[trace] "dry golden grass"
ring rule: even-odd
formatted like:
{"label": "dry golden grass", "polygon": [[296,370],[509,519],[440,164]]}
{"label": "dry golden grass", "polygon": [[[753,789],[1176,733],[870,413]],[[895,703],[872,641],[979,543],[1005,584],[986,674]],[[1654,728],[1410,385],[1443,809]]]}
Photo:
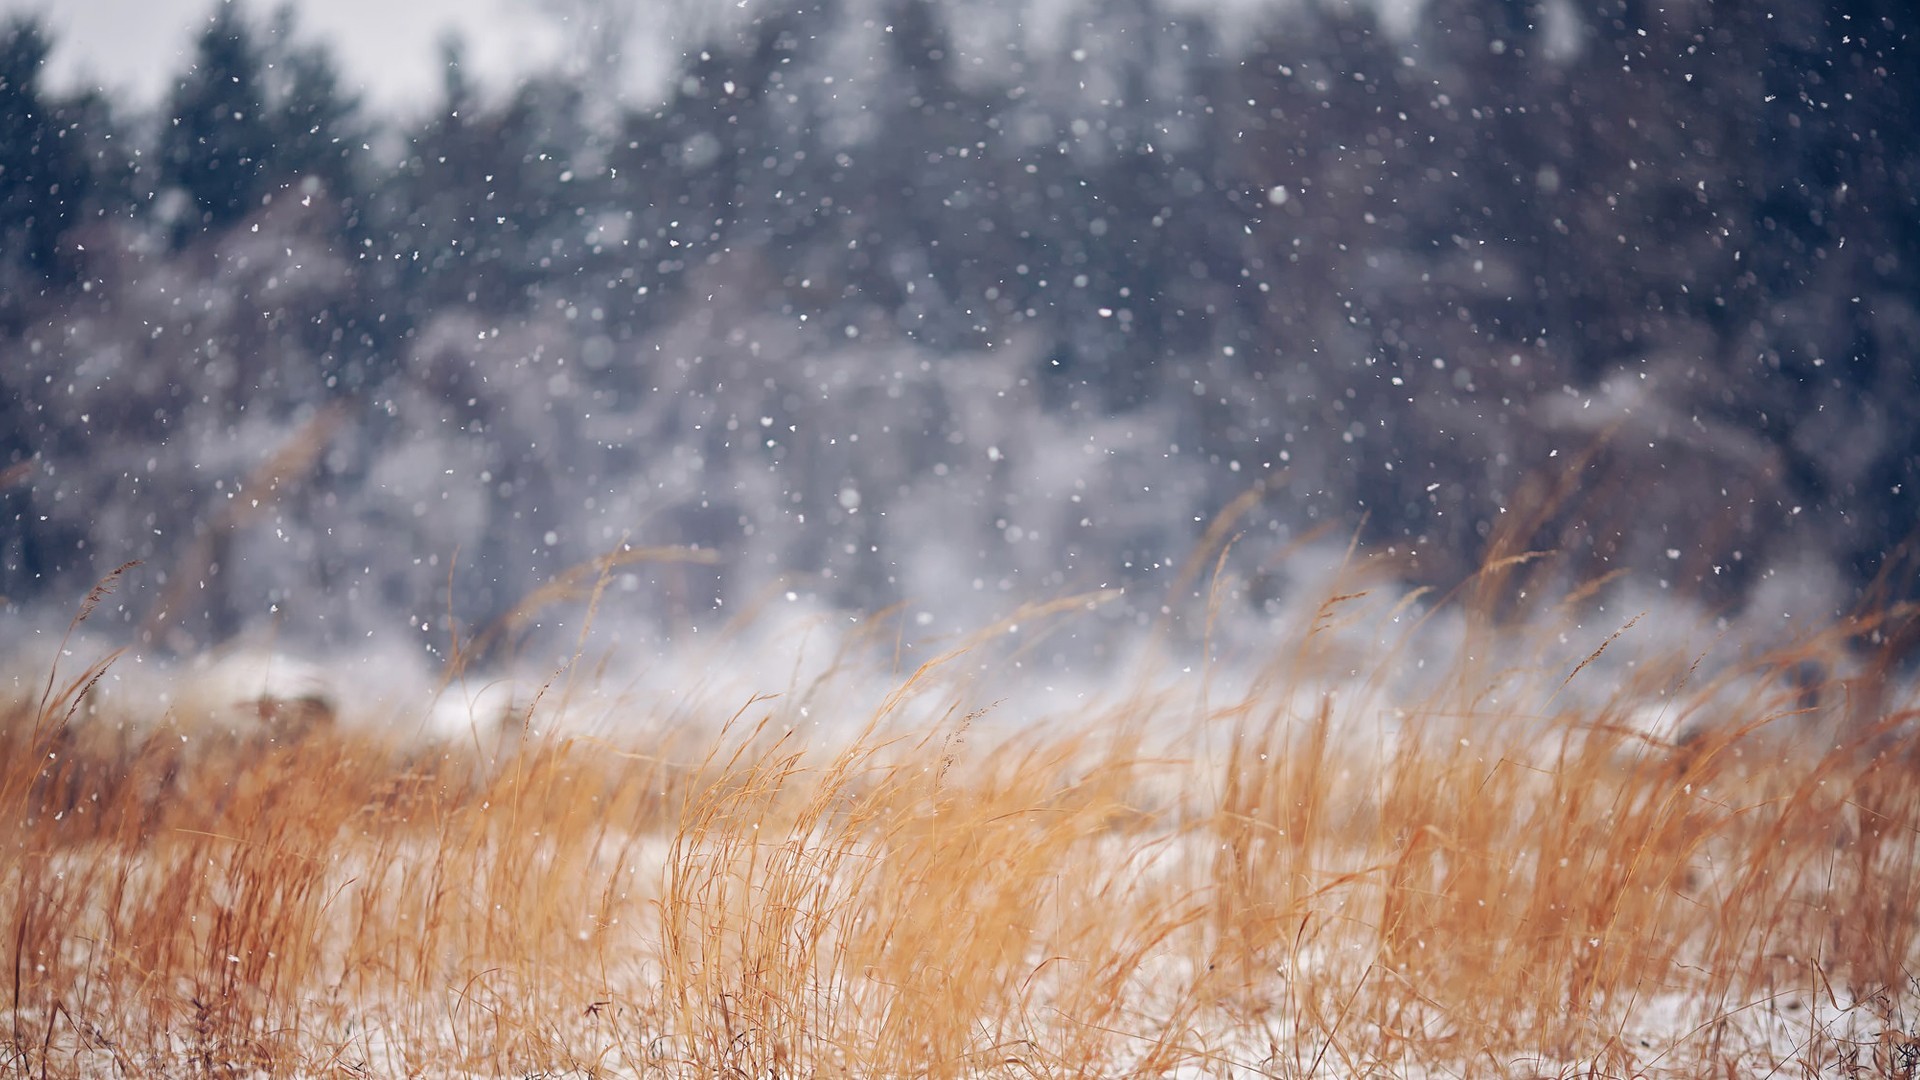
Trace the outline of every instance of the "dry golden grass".
{"label": "dry golden grass", "polygon": [[[1357,1076],[1914,1075],[1919,1063],[1920,737],[1884,663],[1842,661],[1874,626],[1857,621],[1709,680],[1684,657],[1638,666],[1619,687],[1578,694],[1633,633],[1587,632],[1560,647],[1552,633],[1496,627],[1485,605],[1356,658],[1347,628],[1369,604],[1383,625],[1406,625],[1413,608],[1339,589],[1233,691],[1218,671],[1141,683],[1112,704],[1014,729],[949,706],[951,656],[900,678],[870,702],[853,735],[804,743],[769,699],[668,738],[540,737],[484,754],[323,726],[299,736],[134,725],[112,739],[87,734],[80,703],[92,674],[61,678],[0,722],[0,924],[10,965],[0,985],[0,1070],[15,1075],[527,1076]],[[1404,701],[1397,679],[1435,632],[1458,636],[1451,668]],[[1770,676],[1812,656],[1849,675],[1816,689]],[[1685,722],[1686,738],[1646,733],[1633,714],[1655,699]],[[913,731],[905,706],[927,703],[947,721]]]}

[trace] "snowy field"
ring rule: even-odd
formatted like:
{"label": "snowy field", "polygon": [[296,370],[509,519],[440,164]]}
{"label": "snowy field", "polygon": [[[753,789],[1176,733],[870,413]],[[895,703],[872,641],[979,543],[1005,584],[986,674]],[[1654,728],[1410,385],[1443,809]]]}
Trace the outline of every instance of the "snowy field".
{"label": "snowy field", "polygon": [[1023,663],[1039,642],[1090,619],[1088,598],[1028,611],[905,666],[886,627],[776,620],[719,647],[757,660],[733,681],[623,679],[611,662],[536,684],[452,678],[434,702],[358,716],[330,695],[324,668],[234,652],[143,696],[69,665],[9,713],[3,811],[21,822],[2,867],[18,975],[8,1060],[32,1074],[512,1075],[1407,1076],[1908,1075],[1916,1055],[1920,808],[1911,689],[1844,652],[1859,623],[1732,662],[1688,654],[1629,614],[1609,628],[1498,623],[1349,575],[1251,657],[1188,665],[1144,647],[1096,687],[1050,688]]}

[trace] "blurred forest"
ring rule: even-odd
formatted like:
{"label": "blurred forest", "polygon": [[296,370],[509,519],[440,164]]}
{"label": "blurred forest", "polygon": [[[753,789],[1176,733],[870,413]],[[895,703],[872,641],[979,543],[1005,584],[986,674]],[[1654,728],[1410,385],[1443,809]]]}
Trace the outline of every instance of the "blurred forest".
{"label": "blurred forest", "polygon": [[[946,620],[1080,587],[1149,582],[1155,600],[1220,509],[1258,489],[1233,556],[1254,607],[1285,592],[1287,551],[1319,526],[1389,554],[1409,581],[1458,582],[1511,519],[1528,545],[1572,551],[1586,574],[1624,567],[1678,593],[1735,609],[1769,571],[1828,577],[1840,603],[1884,573],[1905,574],[1920,503],[1920,388],[1910,352],[1920,333],[1920,14],[1895,0],[1812,0],[1772,5],[1640,0],[1429,0],[1407,31],[1384,28],[1369,6],[1322,0],[1220,12],[1175,0],[1088,0],[1035,31],[1020,0],[756,2],[686,42],[666,100],[640,105],[612,94],[608,38],[583,31],[574,63],[509,90],[474,86],[449,40],[442,96],[412,116],[372,115],[343,90],[333,60],[283,13],[219,3],[157,112],[43,85],[49,36],[30,18],[0,28],[0,584],[9,604],[70,606],[101,573],[136,557],[152,587],[138,618],[173,647],[203,646],[266,623],[329,641],[426,618],[486,624],[556,573],[622,545],[700,545],[717,563],[625,566],[615,592],[665,621],[705,618],[796,582],[829,603],[869,611],[903,599]],[[1575,496],[1546,501],[1567,469]]]}

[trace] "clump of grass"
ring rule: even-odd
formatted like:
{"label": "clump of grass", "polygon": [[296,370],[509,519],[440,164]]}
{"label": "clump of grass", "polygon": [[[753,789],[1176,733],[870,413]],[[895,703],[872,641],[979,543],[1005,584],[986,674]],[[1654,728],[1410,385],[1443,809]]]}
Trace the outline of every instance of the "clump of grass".
{"label": "clump of grass", "polygon": [[[1885,663],[1843,663],[1871,629],[1914,617],[1897,609],[1710,677],[1688,658],[1634,668],[1606,691],[1582,694],[1634,629],[1555,636],[1481,615],[1453,621],[1361,582],[1334,581],[1315,615],[1232,681],[1219,668],[1140,687],[1112,705],[1015,728],[970,708],[949,673],[990,653],[977,642],[881,685],[850,735],[805,739],[765,697],[665,736],[587,739],[552,732],[491,750],[403,743],[345,724],[279,742],[147,723],[143,738],[88,739],[76,706],[97,666],[11,708],[0,722],[0,929],[6,933],[4,1061],[31,1075],[567,1073],[666,1076],[1503,1075],[1914,1072],[1920,933],[1920,726]],[[1399,678],[1431,633],[1448,633],[1449,668],[1414,684]],[[1858,678],[1784,684],[1773,673],[1814,660]],[[1348,630],[1396,628],[1362,670]],[[1652,700],[1677,723],[1650,731],[1637,719]]]}

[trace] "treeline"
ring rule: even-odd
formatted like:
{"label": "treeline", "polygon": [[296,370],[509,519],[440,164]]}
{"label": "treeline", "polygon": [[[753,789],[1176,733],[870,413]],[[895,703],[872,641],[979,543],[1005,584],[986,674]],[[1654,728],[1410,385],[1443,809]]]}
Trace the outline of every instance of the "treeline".
{"label": "treeline", "polygon": [[370,116],[288,18],[215,5],[185,70],[153,114],[46,88],[47,33],[29,18],[0,31],[0,469],[0,593],[25,602],[136,556],[200,582],[167,617],[217,639],[293,602],[353,623],[348,596],[411,615],[495,616],[544,577],[620,541],[696,543],[722,553],[719,569],[642,577],[691,610],[790,570],[812,574],[837,601],[866,607],[939,589],[1052,588],[1164,570],[1219,508],[1257,482],[1268,488],[1243,556],[1253,567],[1319,521],[1356,529],[1419,578],[1458,579],[1505,522],[1545,503],[1533,479],[1574,467],[1582,483],[1522,538],[1727,602],[1788,557],[1828,557],[1857,586],[1887,569],[1920,515],[1920,392],[1909,345],[1920,332],[1920,83],[1911,12],[1890,0],[1811,0],[1786,7],[1606,0],[1432,0],[1407,34],[1388,34],[1363,4],[1293,4],[1259,19],[1143,0],[1090,6],[1055,35],[1023,32],[1017,4],[825,0],[772,6],[686,47],[666,101],[637,108],[610,98],[601,64],[533,79],[503,95],[475,87],[450,43],[440,99],[423,118]]}

